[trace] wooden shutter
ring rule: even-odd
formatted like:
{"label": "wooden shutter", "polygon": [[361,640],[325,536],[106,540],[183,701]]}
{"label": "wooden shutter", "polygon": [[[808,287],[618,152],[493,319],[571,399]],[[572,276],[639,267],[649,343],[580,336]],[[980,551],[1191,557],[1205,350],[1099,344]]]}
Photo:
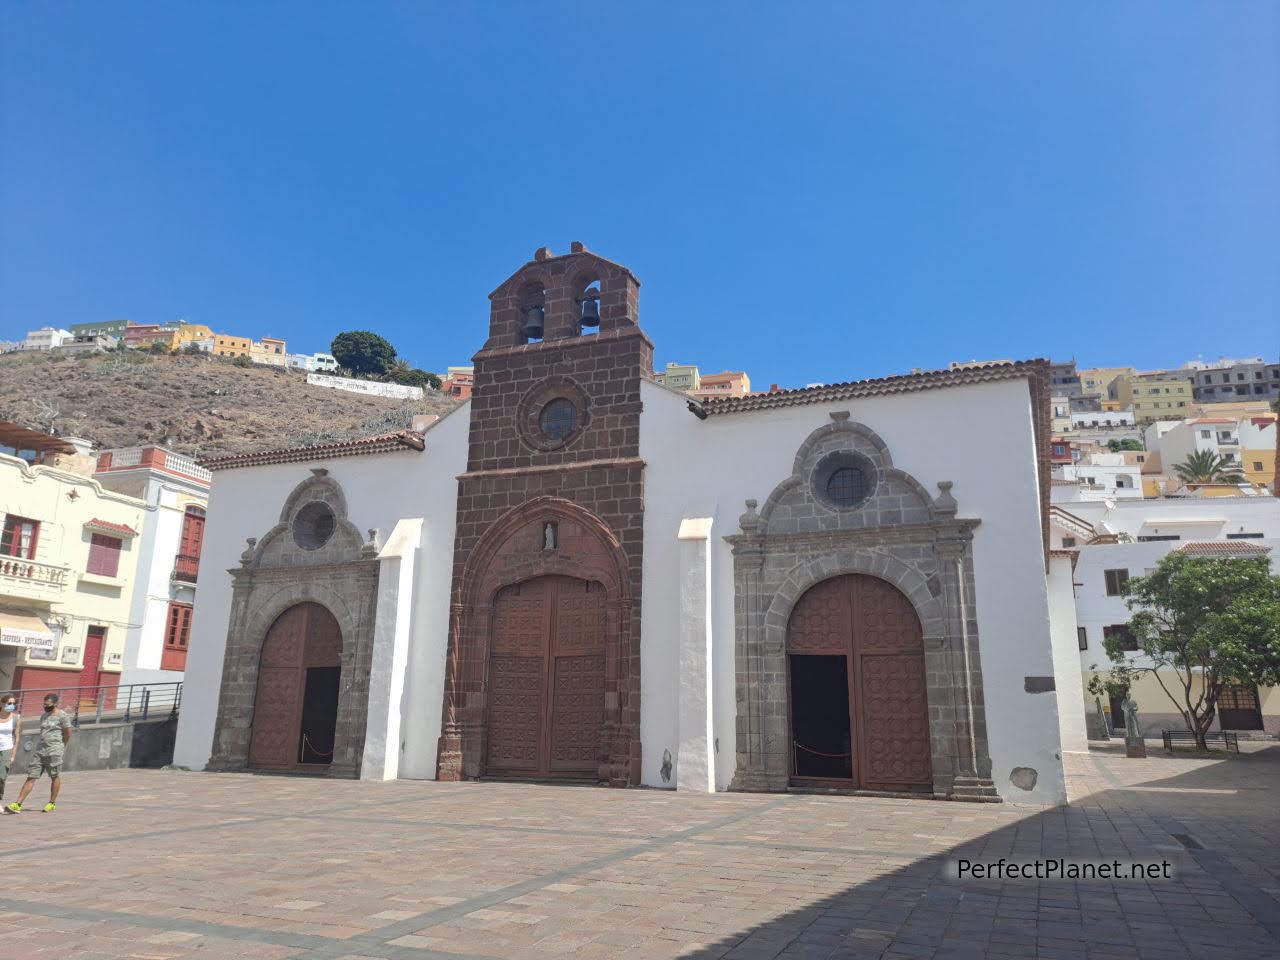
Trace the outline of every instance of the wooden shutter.
{"label": "wooden shutter", "polygon": [[109,577],[114,577],[118,574],[119,564],[119,557],[122,543],[120,539],[100,534],[92,534],[90,550],[87,568],[88,573]]}
{"label": "wooden shutter", "polygon": [[161,670],[184,670],[189,638],[192,610],[190,605],[170,602],[168,610],[164,649],[162,653]]}

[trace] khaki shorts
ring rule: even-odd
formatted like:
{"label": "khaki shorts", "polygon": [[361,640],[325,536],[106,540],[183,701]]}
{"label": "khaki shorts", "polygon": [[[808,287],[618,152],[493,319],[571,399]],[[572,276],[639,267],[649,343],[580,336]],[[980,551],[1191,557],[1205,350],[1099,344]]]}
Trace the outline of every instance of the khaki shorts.
{"label": "khaki shorts", "polygon": [[27,768],[27,778],[36,779],[46,772],[51,779],[59,776],[63,760],[63,756],[52,757],[38,753],[32,755]]}

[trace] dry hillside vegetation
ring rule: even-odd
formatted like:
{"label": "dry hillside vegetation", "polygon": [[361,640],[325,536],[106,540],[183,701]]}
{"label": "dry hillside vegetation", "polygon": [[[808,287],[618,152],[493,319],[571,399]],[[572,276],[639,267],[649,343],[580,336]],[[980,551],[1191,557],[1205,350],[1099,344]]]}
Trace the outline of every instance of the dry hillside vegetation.
{"label": "dry hillside vegetation", "polygon": [[140,350],[79,357],[58,353],[17,353],[0,356],[0,419],[15,421],[29,427],[89,439],[105,448],[156,444],[198,458],[349,439],[404,428],[417,413],[446,414],[457,403],[431,392],[420,402],[370,397],[306,384],[304,374],[262,366],[240,367],[222,359],[193,355],[153,355]]}

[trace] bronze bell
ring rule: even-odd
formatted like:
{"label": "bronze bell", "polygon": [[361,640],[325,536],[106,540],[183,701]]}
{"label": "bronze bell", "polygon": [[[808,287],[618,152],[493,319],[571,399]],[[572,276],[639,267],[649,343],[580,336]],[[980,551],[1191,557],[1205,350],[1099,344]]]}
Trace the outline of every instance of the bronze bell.
{"label": "bronze bell", "polygon": [[544,308],[539,304],[526,309],[524,322],[521,329],[521,333],[527,340],[542,339],[544,332]]}
{"label": "bronze bell", "polygon": [[596,327],[600,325],[600,317],[599,300],[591,295],[580,300],[581,309],[580,320],[583,327]]}

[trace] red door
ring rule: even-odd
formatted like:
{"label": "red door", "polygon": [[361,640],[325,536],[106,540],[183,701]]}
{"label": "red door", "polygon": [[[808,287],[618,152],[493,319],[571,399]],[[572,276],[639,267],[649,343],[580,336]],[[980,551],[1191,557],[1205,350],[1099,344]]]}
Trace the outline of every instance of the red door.
{"label": "red door", "polygon": [[[79,676],[78,685],[82,688],[93,688],[99,686],[99,673],[103,652],[105,636],[105,628],[97,626],[89,626],[87,634],[84,655],[84,665]],[[82,701],[96,702],[96,692],[92,690],[82,690],[81,695]]]}

